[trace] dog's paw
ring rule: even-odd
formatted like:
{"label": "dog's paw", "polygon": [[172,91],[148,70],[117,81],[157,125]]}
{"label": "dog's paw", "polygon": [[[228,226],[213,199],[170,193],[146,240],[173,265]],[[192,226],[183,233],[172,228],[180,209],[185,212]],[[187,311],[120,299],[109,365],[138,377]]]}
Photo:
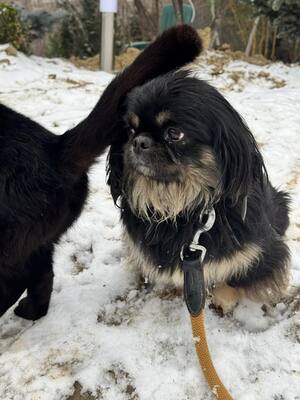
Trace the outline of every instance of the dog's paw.
{"label": "dog's paw", "polygon": [[172,300],[178,297],[181,297],[183,293],[183,290],[180,288],[166,288],[158,292],[160,299],[165,300]]}
{"label": "dog's paw", "polygon": [[225,314],[230,313],[236,307],[238,303],[240,298],[240,294],[238,289],[234,288],[231,287],[226,284],[223,285],[215,288],[213,292],[212,300],[212,304],[218,309],[220,310],[221,309],[224,315]]}
{"label": "dog's paw", "polygon": [[18,306],[14,309],[14,313],[18,316],[28,320],[36,320],[46,315],[48,310],[48,304],[46,305],[42,305],[42,306],[34,304],[34,303],[29,297],[25,297],[19,302]]}

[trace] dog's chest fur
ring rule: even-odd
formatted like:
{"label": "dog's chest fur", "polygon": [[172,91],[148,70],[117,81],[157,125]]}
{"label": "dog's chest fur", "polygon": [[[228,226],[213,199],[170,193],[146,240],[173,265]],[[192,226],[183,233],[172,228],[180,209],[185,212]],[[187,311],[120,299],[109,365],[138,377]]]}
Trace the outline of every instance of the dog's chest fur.
{"label": "dog's chest fur", "polygon": [[[176,286],[183,286],[183,277],[180,266],[180,250],[184,244],[190,243],[198,226],[198,213],[177,218],[176,223],[169,221],[165,221],[158,223],[153,223],[139,218],[133,214],[128,206],[123,203],[122,212],[122,219],[124,227],[124,243],[128,266],[138,270],[152,282],[158,281],[168,284],[172,283]],[[204,273],[207,286],[226,281],[233,276],[245,274],[250,266],[260,258],[261,252],[260,246],[252,242],[246,232],[237,232],[235,240],[239,240],[239,245],[234,241],[218,216],[213,229],[201,237],[201,242],[207,249],[207,254],[204,265]]]}

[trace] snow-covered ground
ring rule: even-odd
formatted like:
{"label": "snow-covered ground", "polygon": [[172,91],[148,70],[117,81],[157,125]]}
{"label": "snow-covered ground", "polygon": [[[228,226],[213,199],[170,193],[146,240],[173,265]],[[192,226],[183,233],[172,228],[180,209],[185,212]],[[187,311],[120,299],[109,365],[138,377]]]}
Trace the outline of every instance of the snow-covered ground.
{"label": "snow-covered ground", "polygon": [[[90,172],[91,188],[88,202],[80,219],[63,237],[55,252],[55,285],[48,315],[34,323],[17,318],[11,309],[0,319],[0,398],[4,400],[61,400],[65,399],[144,400],[209,400],[211,396],[198,365],[193,342],[188,314],[181,298],[163,299],[157,291],[140,290],[134,276],[122,266],[123,253],[120,240],[120,226],[118,213],[113,204],[105,183],[105,156]],[[299,299],[292,302],[284,302],[271,309],[246,301],[239,305],[231,316],[222,318],[206,306],[206,326],[211,352],[220,375],[236,400],[300,400],[300,326]],[[253,131],[264,155],[271,179],[275,185],[289,190],[293,197],[290,228],[288,232],[288,241],[292,254],[292,291],[300,286],[300,212],[299,208],[300,188],[300,67],[278,63],[260,67],[236,60],[224,66],[222,73],[215,75],[213,65],[207,65],[204,57],[199,63],[199,75],[218,87],[244,117]],[[0,46],[0,101],[32,118],[57,134],[73,126],[88,114],[112,76],[104,73],[79,70],[67,62],[23,56],[7,56],[4,46]]]}

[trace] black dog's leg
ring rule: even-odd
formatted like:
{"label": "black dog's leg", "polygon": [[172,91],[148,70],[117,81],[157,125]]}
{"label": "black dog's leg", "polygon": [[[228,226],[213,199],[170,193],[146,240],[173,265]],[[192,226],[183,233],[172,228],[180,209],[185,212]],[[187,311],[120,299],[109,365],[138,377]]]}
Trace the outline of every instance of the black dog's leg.
{"label": "black dog's leg", "polygon": [[17,301],[26,289],[26,279],[18,279],[6,278],[0,277],[0,317]]}
{"label": "black dog's leg", "polygon": [[32,255],[27,263],[27,267],[29,271],[29,282],[27,288],[27,297],[21,300],[15,310],[15,314],[26,319],[32,320],[36,320],[47,314],[48,309],[53,286],[53,276],[54,278],[52,263],[53,245],[49,245],[51,246],[42,248]]}

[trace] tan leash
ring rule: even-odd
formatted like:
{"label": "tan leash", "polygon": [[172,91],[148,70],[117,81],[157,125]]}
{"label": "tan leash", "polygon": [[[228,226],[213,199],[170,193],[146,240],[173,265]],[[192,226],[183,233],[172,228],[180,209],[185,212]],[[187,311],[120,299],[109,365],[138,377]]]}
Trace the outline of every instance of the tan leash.
{"label": "tan leash", "polygon": [[218,400],[233,400],[233,399],[223,384],[218,375],[213,364],[210,354],[206,337],[205,329],[204,316],[203,310],[198,316],[191,316],[191,320],[193,336],[195,342],[195,346],[197,354],[203,373],[208,384]]}
{"label": "tan leash", "polygon": [[203,269],[203,263],[206,253],[206,248],[199,243],[199,239],[202,233],[208,231],[213,227],[215,220],[215,211],[213,207],[200,214],[199,223],[199,229],[197,230],[191,243],[182,247],[180,255],[181,261],[181,265],[184,275],[184,296],[187,307],[191,317],[193,336],[198,357],[204,375],[208,384],[218,400],[233,400],[231,396],[220,379],[214,367],[210,354],[206,338],[204,319],[204,310],[206,294]]}

